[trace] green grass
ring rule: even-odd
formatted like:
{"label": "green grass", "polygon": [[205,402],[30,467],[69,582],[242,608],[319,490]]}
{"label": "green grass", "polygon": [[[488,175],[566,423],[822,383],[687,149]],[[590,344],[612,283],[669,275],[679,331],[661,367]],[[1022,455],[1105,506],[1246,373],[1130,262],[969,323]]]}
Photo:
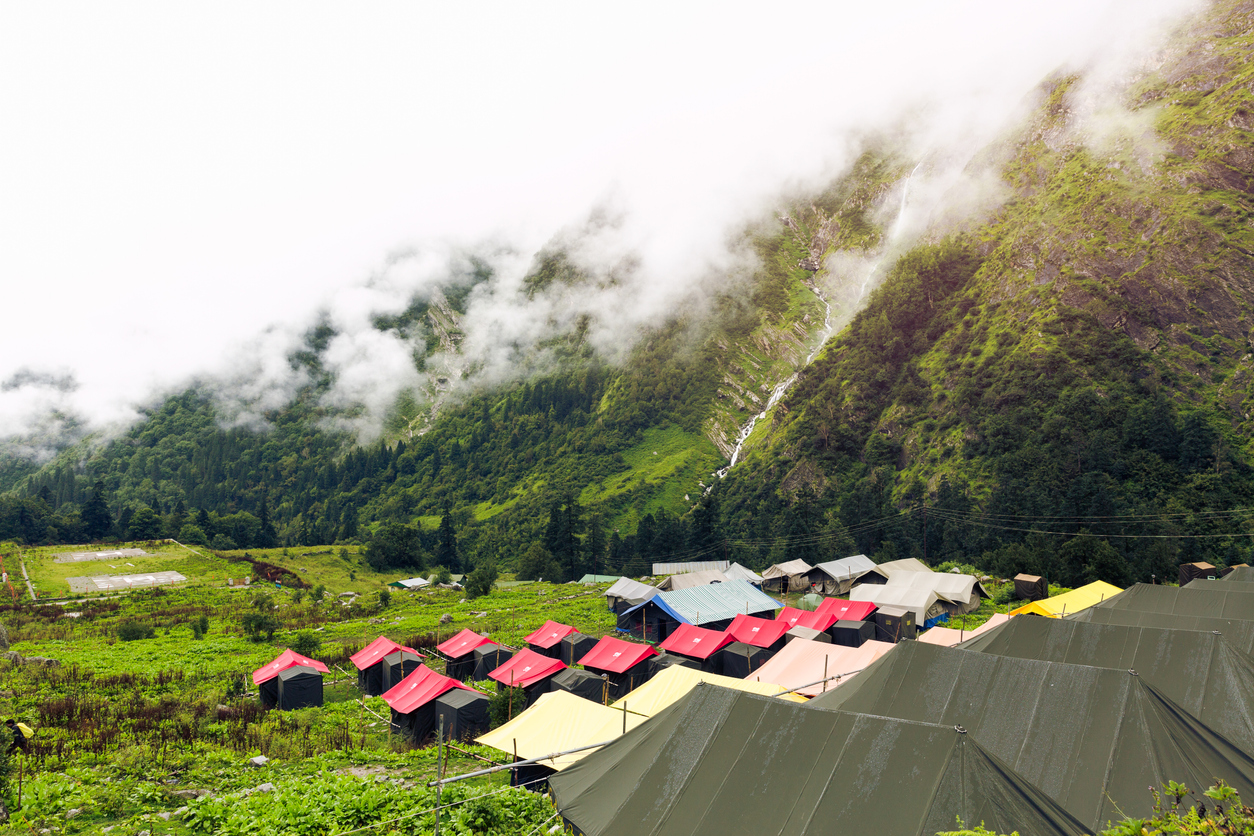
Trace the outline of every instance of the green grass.
{"label": "green grass", "polygon": [[684,493],[694,498],[699,488],[698,481],[708,477],[721,461],[717,449],[705,436],[671,425],[664,428],[654,428],[644,432],[642,441],[623,453],[622,458],[629,469],[587,486],[581,493],[579,501],[585,506],[612,502],[616,498],[647,490],[649,498],[644,506],[645,512],[661,507],[672,509],[685,506]]}

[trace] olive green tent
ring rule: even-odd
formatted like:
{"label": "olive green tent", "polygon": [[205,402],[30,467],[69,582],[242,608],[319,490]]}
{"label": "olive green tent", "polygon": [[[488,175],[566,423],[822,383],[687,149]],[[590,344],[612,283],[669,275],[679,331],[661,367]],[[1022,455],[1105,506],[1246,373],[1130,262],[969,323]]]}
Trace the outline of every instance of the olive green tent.
{"label": "olive green tent", "polygon": [[[1005,657],[906,641],[845,684],[811,701],[808,706],[867,712],[914,721],[963,726],[973,738],[1096,832],[1126,817],[1150,817],[1155,801],[1148,790],[1174,780],[1200,790],[1223,778],[1244,797],[1254,798],[1254,760],[1133,672]],[[1021,833],[1033,832],[1030,827],[1015,825]]]}
{"label": "olive green tent", "polygon": [[955,828],[957,820],[1007,833],[1013,830],[1035,836],[1086,833],[1083,825],[987,751],[976,739],[951,725],[940,726],[817,709],[702,683],[664,711],[548,780],[556,805],[568,823],[587,836],[729,836],[733,834],[808,836],[888,834],[895,836],[929,836]]}
{"label": "olive green tent", "polygon": [[1216,631],[1222,634],[1228,643],[1245,653],[1254,655],[1254,621],[1217,617],[1165,615],[1153,612],[1141,612],[1133,610],[1107,609],[1094,607],[1085,610],[1066,620],[1081,623],[1108,624],[1141,627],[1154,627],[1207,632]]}
{"label": "olive green tent", "polygon": [[1238,582],[1254,582],[1254,568],[1244,564],[1239,564],[1236,566],[1221,570],[1223,580]]}
{"label": "olive green tent", "polygon": [[1018,658],[1136,671],[1141,678],[1247,753],[1254,756],[1254,658],[1232,646],[1220,633],[1147,627],[1135,627],[1075,622],[1058,619],[1018,617],[962,644],[962,649]]}
{"label": "olive green tent", "polygon": [[1215,582],[1200,588],[1183,588],[1150,584],[1135,584],[1119,594],[1108,598],[1093,606],[1106,608],[1158,613],[1164,615],[1185,615],[1229,618],[1249,621],[1254,620],[1254,592],[1245,592],[1235,588],[1236,584],[1229,582]]}
{"label": "olive green tent", "polygon": [[1187,583],[1181,588],[1190,589],[1206,589],[1217,588],[1224,591],[1234,592],[1254,592],[1254,581],[1237,579],[1221,578],[1198,578]]}

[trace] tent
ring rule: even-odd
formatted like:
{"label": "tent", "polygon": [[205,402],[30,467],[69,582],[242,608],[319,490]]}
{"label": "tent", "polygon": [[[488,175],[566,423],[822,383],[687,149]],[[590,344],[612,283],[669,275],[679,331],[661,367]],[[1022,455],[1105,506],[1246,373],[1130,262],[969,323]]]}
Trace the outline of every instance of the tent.
{"label": "tent", "polygon": [[701,670],[711,673],[722,673],[720,649],[736,640],[727,633],[686,624],[682,624],[659,645],[662,650],[692,660],[698,664]]}
{"label": "tent", "polygon": [[1082,623],[1107,624],[1140,627],[1155,627],[1199,631],[1216,631],[1221,633],[1227,642],[1243,652],[1254,655],[1254,621],[1249,621],[1219,617],[1164,615],[1159,613],[1094,607],[1084,610],[1074,617],[1066,620]]}
{"label": "tent", "polygon": [[391,729],[421,744],[435,731],[437,719],[435,704],[437,698],[451,689],[473,690],[454,679],[437,673],[423,664],[401,682],[381,695],[391,709]]}
{"label": "tent", "polygon": [[402,648],[386,655],[380,664],[382,673],[382,686],[378,693],[380,694],[397,684],[421,665],[424,657],[419,654],[408,649]]}
{"label": "tent", "polygon": [[743,580],[760,587],[763,580],[762,576],[737,563],[734,562],[726,569],[722,571],[728,580]]}
{"label": "tent", "polygon": [[277,685],[277,694],[275,708],[282,710],[291,710],[306,707],[323,706],[323,678],[321,672],[311,666],[297,665],[282,670],[273,680]]}
{"label": "tent", "polygon": [[846,594],[857,580],[875,568],[876,564],[868,557],[860,554],[838,560],[821,563],[814,567],[817,572],[815,585],[820,592],[829,595]]}
{"label": "tent", "polygon": [[1040,600],[1048,597],[1048,583],[1044,577],[1021,573],[1015,576],[1014,581],[1016,597],[1023,600],[1032,601]]}
{"label": "tent", "polygon": [[827,598],[816,608],[815,613],[835,615],[838,621],[865,621],[872,618],[876,608],[874,603],[867,601],[855,601],[833,598]]}
{"label": "tent", "polygon": [[909,609],[913,614],[914,624],[920,627],[927,626],[929,621],[934,623],[947,614],[939,602],[937,594],[929,589],[916,589],[908,586],[876,585],[861,584],[850,591],[850,600],[873,603],[881,610],[887,606]]}
{"label": "tent", "polygon": [[1087,830],[1041,792],[1016,775],[971,736],[954,727],[908,723],[885,718],[824,711],[710,685],[693,688],[672,707],[550,779],[554,800],[565,821],[586,836],[623,836],[685,834],[753,834],[757,836],[817,836],[838,833],[923,835],[954,829],[956,818],[1009,834],[1012,830],[1035,836],[1079,836]]}
{"label": "tent", "polygon": [[982,596],[989,597],[987,592],[975,576],[946,572],[897,572],[888,580],[887,589],[906,588],[917,590],[927,590],[935,593],[941,608],[952,616],[971,612],[979,608]]}
{"label": "tent", "polygon": [[429,586],[431,582],[427,578],[416,577],[389,582],[388,586],[404,590],[416,590]]}
{"label": "tent", "polygon": [[550,691],[562,690],[597,703],[603,704],[607,701],[606,687],[607,683],[602,677],[587,671],[575,668],[566,668],[553,676],[550,685]]}
{"label": "tent", "polygon": [[627,609],[647,601],[659,592],[656,588],[622,576],[607,589],[605,593],[608,608],[617,614],[621,613]]}
{"label": "tent", "polygon": [[608,677],[610,697],[616,699],[648,680],[649,674],[647,660],[658,653],[651,645],[628,642],[611,636],[605,636],[578,661],[585,669],[595,674],[604,674]]}
{"label": "tent", "polygon": [[326,674],[330,671],[323,663],[301,655],[289,649],[286,649],[268,664],[257,669],[252,674],[252,681],[259,689],[259,697],[263,706],[274,707],[278,702],[278,674],[289,667],[304,666]]}
{"label": "tent", "polygon": [[776,620],[786,623],[790,629],[797,627],[802,627],[826,633],[839,619],[836,615],[830,612],[822,613],[815,611],[805,611],[786,606],[776,617]]}
{"label": "tent", "polygon": [[671,667],[679,666],[701,671],[701,664],[695,660],[675,654],[668,653],[663,651],[648,659],[648,671],[649,681],[659,673]]}
{"label": "tent", "polygon": [[418,651],[400,645],[387,637],[380,636],[358,651],[350,656],[350,661],[358,669],[358,686],[367,696],[377,696],[387,689],[383,684],[383,660],[387,655],[402,649],[420,657]]}
{"label": "tent", "polygon": [[705,673],[686,668],[673,668],[659,673],[656,677],[615,702],[611,707],[620,710],[626,708],[632,712],[651,717],[660,713],[674,703],[681,699],[699,684],[703,683],[796,703],[806,703],[807,699],[797,694],[783,692],[784,688],[778,684],[754,679],[742,679]]}
{"label": "tent", "polygon": [[474,671],[474,661],[473,650],[478,647],[497,643],[469,629],[464,629],[453,636],[437,645],[436,650],[446,659],[446,674],[458,680],[464,680],[471,677]]}
{"label": "tent", "polygon": [[720,663],[723,675],[741,679],[748,677],[755,676],[760,669],[773,655],[772,651],[756,646],[741,642],[733,642],[722,649],[719,654],[721,658]]}
{"label": "tent", "polygon": [[567,667],[559,660],[545,656],[529,648],[524,648],[510,658],[503,664],[489,673],[489,678],[505,686],[525,689],[529,706],[542,694],[550,690],[550,678]]}
{"label": "tent", "polygon": [[[1009,621],[1010,617],[1002,613],[998,613],[991,616],[988,621],[971,629],[967,629],[963,627],[950,627],[934,626],[916,637],[918,641],[948,647],[953,647],[986,633],[996,627]],[[959,619],[953,623],[960,623]]]}
{"label": "tent", "polygon": [[796,626],[789,629],[785,635],[785,644],[790,643],[798,639],[802,639],[830,644],[832,641],[831,637],[828,633],[819,631],[803,626]]}
{"label": "tent", "polygon": [[813,592],[802,595],[798,602],[801,608],[810,611],[817,609],[820,604],[825,600],[822,595]]}
{"label": "tent", "polygon": [[560,658],[560,644],[563,638],[577,631],[575,627],[548,620],[542,626],[525,637],[524,641],[533,651],[552,658]]}
{"label": "tent", "polygon": [[777,684],[804,696],[813,697],[840,686],[881,656],[894,648],[893,644],[877,641],[869,641],[856,648],[800,639],[791,642],[753,674],[754,678]]}
{"label": "tent", "polygon": [[875,633],[876,639],[893,643],[908,639],[915,639],[917,627],[914,611],[906,607],[885,605],[878,608],[875,615]]}
{"label": "tent", "polygon": [[962,649],[1006,656],[1135,671],[1143,680],[1249,754],[1254,755],[1254,658],[1233,646],[1219,633],[1148,627],[1133,627],[1095,624],[1056,619],[1014,618],[1003,626],[964,643]]}
{"label": "tent", "polygon": [[1254,592],[1239,591],[1234,583],[1221,581],[1209,584],[1201,588],[1183,588],[1146,584],[1136,584],[1116,597],[1110,597],[1095,606],[1117,609],[1125,609],[1169,615],[1216,617],[1240,620],[1254,620]]}
{"label": "tent", "polygon": [[588,573],[582,576],[576,583],[583,585],[592,585],[602,583],[612,583],[618,580],[619,576],[611,575],[601,575]]}
{"label": "tent", "polygon": [[1222,579],[1237,582],[1254,582],[1254,567],[1251,567],[1246,564],[1238,564],[1234,566],[1221,570]]}
{"label": "tent", "polygon": [[488,643],[475,648],[473,652],[473,671],[470,677],[472,680],[481,682],[490,679],[490,673],[508,661],[516,651],[514,649],[493,643]]}
{"label": "tent", "polygon": [[1183,587],[1191,581],[1201,578],[1219,579],[1220,574],[1216,567],[1205,562],[1179,564],[1178,579],[1178,585]]}
{"label": "tent", "polygon": [[1089,584],[1059,595],[1029,603],[1012,610],[1009,614],[1013,616],[1027,614],[1049,617],[1064,617],[1113,598],[1123,590],[1101,580]]}
{"label": "tent", "polygon": [[489,699],[487,695],[462,688],[452,688],[435,699],[436,727],[438,731],[442,718],[445,740],[469,741],[490,729],[489,708]]}
{"label": "tent", "polygon": [[851,647],[858,647],[868,641],[876,640],[877,634],[877,626],[874,621],[837,621],[829,630],[834,644]]}
{"label": "tent", "polygon": [[812,701],[810,706],[849,711],[865,711],[906,720],[963,727],[969,735],[1093,830],[1101,830],[1107,821],[1150,816],[1155,802],[1147,787],[1162,787],[1168,780],[1205,788],[1221,777],[1245,796],[1254,791],[1254,761],[1133,672],[1005,657],[907,641],[848,683]]}
{"label": "tent", "polygon": [[705,570],[701,571],[691,572],[671,576],[656,585],[658,590],[669,591],[725,582],[730,579],[720,570]]}
{"label": "tent", "polygon": [[784,644],[784,635],[790,627],[787,622],[771,619],[758,618],[741,614],[737,616],[725,631],[733,640],[765,649],[773,653],[782,648]]}
{"label": "tent", "polygon": [[730,563],[724,560],[710,561],[668,562],[653,563],[651,574],[655,576],[681,574],[713,570],[722,572],[729,568]]}
{"label": "tent", "polygon": [[858,579],[855,585],[868,584],[885,584],[895,573],[933,573],[933,570],[921,561],[915,558],[906,558],[879,564],[869,570]]}
{"label": "tent", "polygon": [[652,641],[662,641],[682,622],[717,630],[725,629],[739,613],[772,619],[780,604],[746,581],[727,581],[729,582],[660,593],[649,600],[625,611],[619,616],[617,628],[620,632],[628,632]]}
{"label": "tent", "polygon": [[1204,589],[1213,588],[1225,591],[1240,592],[1254,592],[1254,582],[1250,581],[1232,580],[1225,578],[1200,578],[1189,582],[1183,589]]}
{"label": "tent", "polygon": [[582,633],[576,631],[564,637],[559,646],[559,657],[564,664],[571,665],[577,664],[577,660],[587,654],[595,645],[597,640]]}
{"label": "tent", "polygon": [[803,560],[799,559],[773,565],[762,572],[762,588],[767,589],[794,592],[802,591],[810,589],[811,582],[809,574],[813,568]]}

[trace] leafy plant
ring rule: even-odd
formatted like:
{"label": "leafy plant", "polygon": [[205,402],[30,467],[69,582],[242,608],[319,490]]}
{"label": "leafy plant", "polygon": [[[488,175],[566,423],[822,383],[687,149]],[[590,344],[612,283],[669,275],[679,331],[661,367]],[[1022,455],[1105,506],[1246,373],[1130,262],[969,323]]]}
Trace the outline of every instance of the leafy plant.
{"label": "leafy plant", "polygon": [[294,636],[289,645],[292,650],[301,655],[311,657],[318,652],[322,645],[322,639],[316,632],[305,630],[299,632]]}
{"label": "leafy plant", "polygon": [[152,624],[134,620],[121,623],[118,627],[118,637],[124,641],[131,641],[154,638],[155,634],[155,628]]}

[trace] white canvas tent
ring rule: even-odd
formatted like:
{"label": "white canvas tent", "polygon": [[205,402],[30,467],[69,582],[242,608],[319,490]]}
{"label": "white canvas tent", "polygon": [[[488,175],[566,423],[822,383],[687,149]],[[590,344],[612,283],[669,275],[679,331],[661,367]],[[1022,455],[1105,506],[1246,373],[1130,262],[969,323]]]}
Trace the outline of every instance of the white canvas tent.
{"label": "white canvas tent", "polygon": [[771,588],[784,587],[789,591],[804,591],[809,589],[810,584],[809,577],[812,567],[803,560],[799,559],[771,566],[762,573],[763,585]]}
{"label": "white canvas tent", "polygon": [[885,588],[909,588],[919,590],[930,590],[936,594],[943,608],[952,615],[958,615],[979,609],[982,594],[988,595],[975,576],[952,573],[902,571],[893,573]]}
{"label": "white canvas tent", "polygon": [[729,579],[724,572],[716,570],[705,570],[674,575],[662,581],[656,588],[662,591],[669,591],[689,588],[728,581]]}
{"label": "white canvas tent", "polygon": [[917,589],[903,585],[893,586],[869,584],[861,584],[850,590],[849,597],[850,601],[865,601],[873,603],[878,607],[889,606],[903,607],[914,612],[916,625],[921,628],[930,619],[945,613],[935,592],[928,589]]}
{"label": "white canvas tent", "polygon": [[875,570],[876,564],[865,555],[855,555],[843,559],[821,563],[814,567],[819,578],[816,582],[823,594],[828,595],[846,594],[856,581],[869,572]]}
{"label": "white canvas tent", "polygon": [[622,576],[618,581],[614,582],[604,593],[609,609],[617,613],[648,600],[660,592],[656,588]]}
{"label": "white canvas tent", "polygon": [[752,584],[760,586],[763,581],[763,577],[756,573],[737,563],[733,563],[724,571],[724,575],[731,580],[744,580]]}

